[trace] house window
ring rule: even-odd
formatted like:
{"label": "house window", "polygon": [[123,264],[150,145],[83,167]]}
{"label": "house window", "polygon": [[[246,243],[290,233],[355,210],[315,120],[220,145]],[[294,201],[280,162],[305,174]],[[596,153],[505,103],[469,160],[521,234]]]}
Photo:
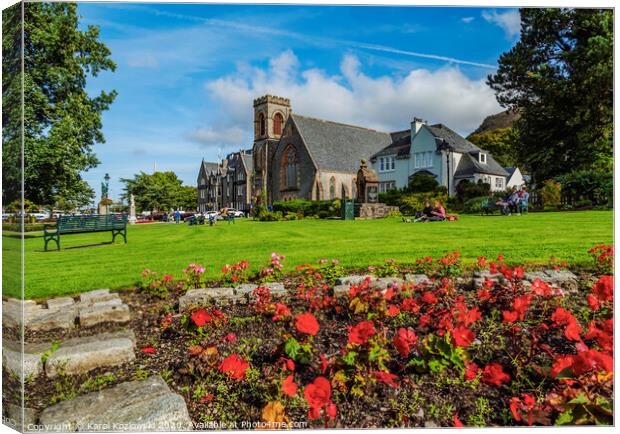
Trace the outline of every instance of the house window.
{"label": "house window", "polygon": [[395,169],[395,160],[393,156],[388,156],[390,157],[380,157],[379,160],[379,170],[380,172],[391,171]]}
{"label": "house window", "polygon": [[329,183],[329,194],[330,200],[334,200],[335,198],[336,181],[334,177],[331,177]]}
{"label": "house window", "polygon": [[425,166],[423,167],[429,168],[433,166],[432,161],[432,151],[430,151],[425,153]]}
{"label": "house window", "polygon": [[288,145],[283,154],[281,169],[281,185],[282,189],[299,189],[299,163],[296,151],[293,145]]}
{"label": "house window", "polygon": [[381,182],[379,186],[379,191],[380,193],[384,193],[395,188],[395,181],[384,181],[386,182]]}
{"label": "house window", "polygon": [[503,178],[499,177],[498,176],[495,180],[495,187],[498,189],[503,189],[504,187],[504,182]]}
{"label": "house window", "polygon": [[487,155],[483,153],[479,153],[479,162],[483,164],[486,164],[487,162]]}
{"label": "house window", "polygon": [[283,118],[281,114],[280,113],[276,113],[274,117],[274,125],[273,127],[274,131],[274,135],[281,135],[282,131]]}

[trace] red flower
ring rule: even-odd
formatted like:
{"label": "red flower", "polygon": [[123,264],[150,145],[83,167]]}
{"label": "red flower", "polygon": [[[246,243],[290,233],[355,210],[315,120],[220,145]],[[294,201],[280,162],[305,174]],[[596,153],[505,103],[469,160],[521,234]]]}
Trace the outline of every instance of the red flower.
{"label": "red flower", "polygon": [[203,308],[201,308],[196,310],[192,313],[191,318],[194,323],[197,327],[203,327],[206,323],[210,322],[214,318]]}
{"label": "red flower", "polygon": [[310,408],[308,417],[311,419],[317,419],[320,415],[320,409],[327,407],[331,402],[331,387],[329,381],[324,377],[319,376],[315,378],[314,382],[307,385],[304,389],[304,397]]}
{"label": "red flower", "polygon": [[291,313],[287,306],[281,303],[276,303],[275,306],[275,311],[274,315],[272,319],[274,322],[285,318],[291,316]]}
{"label": "red flower", "polygon": [[327,369],[329,364],[327,359],[324,354],[320,354],[319,357],[320,361],[320,365],[321,373],[324,375]]}
{"label": "red flower", "polygon": [[398,306],[394,305],[390,305],[387,312],[387,316],[392,317],[397,315],[400,313],[400,309]]}
{"label": "red flower", "polygon": [[373,374],[375,378],[379,381],[389,385],[390,386],[396,389],[399,385],[397,381],[394,380],[398,380],[398,376],[394,374],[388,372],[380,371],[375,371]]}
{"label": "red flower", "polygon": [[213,400],[214,399],[214,395],[209,393],[209,394],[204,395],[201,397],[201,401],[204,402],[209,402]]}
{"label": "red flower", "polygon": [[475,338],[474,333],[467,327],[460,326],[452,329],[452,337],[456,346],[458,347],[467,348]]}
{"label": "red flower", "polygon": [[453,416],[453,427],[460,428],[464,427],[463,423],[459,420],[458,415],[455,413]]}
{"label": "red flower", "polygon": [[487,290],[483,289],[479,289],[477,293],[477,295],[479,302],[482,302],[487,301],[491,299],[491,293]]}
{"label": "red flower", "polygon": [[504,311],[502,312],[503,318],[503,323],[511,323],[516,321],[518,317],[518,313],[514,311]]}
{"label": "red flower", "polygon": [[482,381],[487,384],[494,385],[498,387],[505,383],[509,382],[511,378],[509,374],[505,373],[501,364],[497,363],[492,363],[485,366],[483,372],[482,377]]}
{"label": "red flower", "polygon": [[525,314],[530,304],[532,297],[531,293],[520,297],[515,298],[513,308],[515,312],[517,312],[519,318],[522,322],[524,320]]}
{"label": "red flower", "polygon": [[172,281],[173,280],[173,276],[168,274],[163,277],[163,281],[168,282]]}
{"label": "red flower", "polygon": [[553,295],[553,290],[549,285],[538,278],[536,278],[532,283],[531,287],[532,291],[534,294],[546,297]]}
{"label": "red flower", "polygon": [[600,308],[600,304],[598,300],[594,295],[590,294],[588,294],[587,297],[587,301],[589,306],[592,311],[598,311]]}
{"label": "red flower", "polygon": [[404,299],[401,305],[402,310],[409,312],[415,313],[419,312],[420,308],[415,302],[413,298],[409,297]]}
{"label": "red flower", "polygon": [[510,409],[516,421],[521,421],[521,416],[520,411],[524,411],[527,415],[528,419],[528,424],[530,427],[533,423],[533,412],[535,408],[536,404],[536,400],[531,395],[527,394],[522,394],[523,400],[516,397],[511,398],[510,403]]}
{"label": "red flower", "polygon": [[565,336],[569,339],[576,341],[581,341],[581,339],[580,335],[583,330],[576,320],[575,321],[571,321],[566,327],[565,332]]}
{"label": "red flower", "polygon": [[614,285],[613,276],[605,275],[600,278],[594,285],[592,289],[592,293],[597,297],[599,301],[604,302],[613,300],[613,293]]}
{"label": "red flower", "polygon": [[156,348],[152,346],[148,346],[141,348],[141,352],[143,353],[152,354],[156,352]]}
{"label": "red flower", "polygon": [[296,328],[299,332],[314,336],[318,333],[319,329],[319,324],[314,315],[310,313],[306,313],[297,315],[295,323]]}
{"label": "red flower", "polygon": [[397,334],[393,339],[393,343],[399,353],[403,357],[407,357],[409,354],[411,345],[414,345],[417,341],[417,337],[414,332],[414,331],[410,329],[400,328]]}
{"label": "red flower", "polygon": [[297,386],[295,382],[294,381],[294,374],[290,374],[284,381],[282,385],[282,390],[284,394],[290,397],[292,397],[296,395],[297,391]]}
{"label": "red flower", "polygon": [[358,324],[350,328],[348,340],[348,344],[363,344],[367,342],[370,338],[376,334],[376,332],[373,323],[370,321],[363,321]]}
{"label": "red flower", "polygon": [[465,380],[467,381],[471,381],[475,379],[480,371],[480,369],[475,363],[467,361],[465,361]]}
{"label": "red flower", "polygon": [[229,333],[231,334],[225,335],[223,339],[228,342],[235,342],[237,339],[236,335],[233,333]]}
{"label": "red flower", "polygon": [[438,301],[437,297],[432,293],[427,291],[422,294],[422,300],[424,303],[431,304],[436,304]]}
{"label": "red flower", "polygon": [[232,379],[239,381],[243,380],[245,378],[247,369],[250,367],[249,363],[235,354],[231,354],[223,360],[219,368],[220,372],[228,375]]}

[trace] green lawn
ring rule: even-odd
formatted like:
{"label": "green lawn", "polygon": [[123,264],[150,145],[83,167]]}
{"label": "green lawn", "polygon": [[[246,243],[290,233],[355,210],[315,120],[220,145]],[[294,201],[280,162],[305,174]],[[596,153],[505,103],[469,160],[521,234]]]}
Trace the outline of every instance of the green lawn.
{"label": "green lawn", "polygon": [[[128,245],[117,240],[117,244],[100,244],[111,239],[110,232],[61,236],[63,251],[44,252],[42,234],[29,235],[25,241],[25,277],[27,298],[41,298],[59,294],[69,294],[104,287],[115,289],[132,286],[144,268],[181,277],[181,269],[191,262],[206,265],[208,278],[218,278],[223,264],[247,259],[255,270],[274,251],[287,256],[285,269],[322,258],[338,258],[345,267],[363,267],[381,264],[385,259],[394,258],[399,262],[412,263],[417,257],[441,255],[448,251],[458,250],[466,262],[472,263],[479,255],[494,257],[501,252],[505,254],[507,261],[523,263],[544,263],[553,255],[572,264],[591,264],[586,250],[596,243],[613,243],[613,213],[609,211],[538,213],[521,216],[504,217],[496,216],[486,217],[463,215],[460,221],[443,223],[405,224],[399,219],[348,221],[311,220],[265,223],[239,219],[232,225],[220,222],[215,227],[162,224],[128,227]],[[15,271],[19,264],[19,239],[3,233],[3,286],[5,294],[19,295]]]}

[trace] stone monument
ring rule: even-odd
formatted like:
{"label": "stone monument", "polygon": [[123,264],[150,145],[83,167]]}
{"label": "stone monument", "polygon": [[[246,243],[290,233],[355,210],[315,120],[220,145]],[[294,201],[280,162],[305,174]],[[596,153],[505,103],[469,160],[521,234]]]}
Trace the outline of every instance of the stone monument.
{"label": "stone monument", "polygon": [[110,177],[108,173],[106,173],[104,179],[104,180],[101,184],[101,199],[98,205],[98,214],[109,214],[109,206],[112,201],[108,198],[109,187],[109,183]]}
{"label": "stone monument", "polygon": [[356,185],[357,189],[356,215],[362,218],[380,218],[385,217],[390,213],[399,211],[399,208],[395,206],[389,206],[379,202],[378,196],[379,192],[379,180],[375,171],[368,167],[365,160],[361,160],[360,168],[357,173]]}
{"label": "stone monument", "polygon": [[131,194],[130,197],[130,213],[129,218],[128,220],[130,224],[135,224],[137,219],[136,216],[135,202],[135,198],[133,194]]}

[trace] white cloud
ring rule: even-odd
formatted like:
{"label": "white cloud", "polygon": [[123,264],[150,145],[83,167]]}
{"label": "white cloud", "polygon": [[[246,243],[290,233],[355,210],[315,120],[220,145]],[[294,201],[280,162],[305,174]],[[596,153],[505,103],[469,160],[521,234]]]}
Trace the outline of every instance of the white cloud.
{"label": "white cloud", "polygon": [[210,127],[206,128],[202,127],[198,128],[186,134],[186,139],[187,139],[202,145],[209,146],[224,147],[230,145],[241,145],[244,139],[244,130],[239,127],[227,127],[223,126],[219,128]]}
{"label": "white cloud", "polygon": [[475,19],[475,17],[470,16],[468,17],[464,17],[460,20],[463,22],[467,24],[468,24],[474,21]]}
{"label": "white cloud", "polygon": [[[290,50],[271,60],[267,68],[242,66],[235,73],[206,83],[206,87],[213,105],[218,107],[222,119],[226,119],[239,130],[246,132],[245,137],[250,139],[253,113],[252,104],[253,99],[264,94],[273,94],[290,98],[295,113],[387,131],[407,129],[413,117],[422,117],[432,122],[441,122],[461,133],[466,134],[476,128],[487,115],[501,111],[493,92],[485,83],[484,79],[476,80],[470,79],[454,66],[447,66],[435,71],[424,69],[412,69],[402,77],[390,76],[371,77],[365,74],[358,58],[350,54],[343,57],[340,67],[340,74],[330,75],[319,69],[299,70],[297,57]],[[284,72],[274,69],[283,64]]]}
{"label": "white cloud", "polygon": [[127,61],[127,65],[134,68],[158,68],[159,64],[156,57],[153,53],[135,53],[128,56]]}
{"label": "white cloud", "polygon": [[503,13],[499,13],[495,11],[483,11],[482,16],[486,21],[497,25],[503,29],[508,38],[513,38],[520,34],[520,13],[515,10],[510,10]]}

